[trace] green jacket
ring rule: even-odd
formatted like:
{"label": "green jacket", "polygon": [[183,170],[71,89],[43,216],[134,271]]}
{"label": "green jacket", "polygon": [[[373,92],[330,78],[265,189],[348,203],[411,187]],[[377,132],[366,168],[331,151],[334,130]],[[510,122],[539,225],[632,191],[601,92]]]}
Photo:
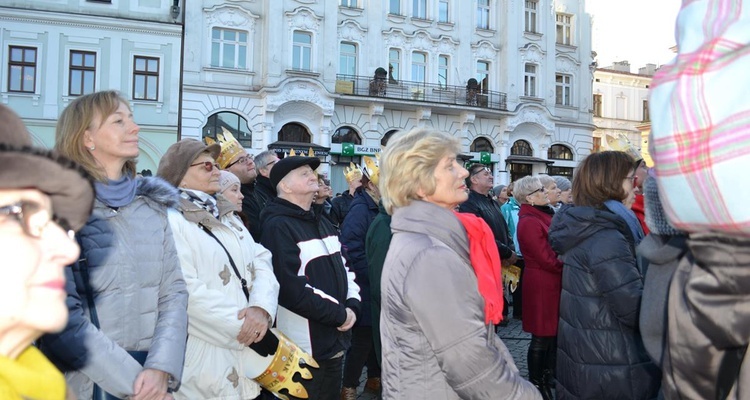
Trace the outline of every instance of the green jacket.
{"label": "green jacket", "polygon": [[374,347],[379,365],[381,362],[380,319],[381,299],[381,277],[384,263],[392,237],[392,233],[390,228],[391,216],[387,214],[381,202],[379,204],[379,212],[371,224],[367,232],[365,244],[367,262],[369,266],[369,273],[371,296],[372,324],[372,328],[374,343]]}

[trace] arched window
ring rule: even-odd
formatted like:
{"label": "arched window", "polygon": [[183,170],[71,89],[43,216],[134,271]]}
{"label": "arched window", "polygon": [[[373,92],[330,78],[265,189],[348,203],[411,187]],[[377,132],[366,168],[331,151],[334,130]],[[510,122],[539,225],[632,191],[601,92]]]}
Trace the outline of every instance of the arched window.
{"label": "arched window", "polygon": [[470,147],[470,152],[483,152],[494,153],[494,147],[490,141],[485,138],[482,137],[475,139],[472,143]]}
{"label": "arched window", "polygon": [[209,116],[206,124],[203,128],[202,137],[211,137],[212,139],[216,139],[216,134],[222,132],[222,128],[227,129],[240,143],[243,147],[252,147],[252,134],[247,124],[247,120],[241,116],[233,112],[219,112]]}
{"label": "arched window", "polygon": [[522,140],[517,140],[512,146],[510,151],[511,155],[526,156],[533,156],[533,150],[531,146],[528,141]]}
{"label": "arched window", "polygon": [[278,133],[278,141],[291,142],[311,143],[311,136],[307,129],[302,125],[298,123],[286,123],[281,129]]}
{"label": "arched window", "polygon": [[381,146],[384,147],[385,147],[390,139],[398,130],[396,129],[392,130],[391,130],[386,133],[385,134],[381,140]]}
{"label": "arched window", "polygon": [[331,139],[331,143],[352,143],[357,145],[361,145],[361,138],[353,128],[346,126],[342,126],[336,130]]}
{"label": "arched window", "polygon": [[551,146],[548,151],[547,159],[566,160],[573,160],[573,155],[572,151],[569,147],[560,144],[556,144]]}

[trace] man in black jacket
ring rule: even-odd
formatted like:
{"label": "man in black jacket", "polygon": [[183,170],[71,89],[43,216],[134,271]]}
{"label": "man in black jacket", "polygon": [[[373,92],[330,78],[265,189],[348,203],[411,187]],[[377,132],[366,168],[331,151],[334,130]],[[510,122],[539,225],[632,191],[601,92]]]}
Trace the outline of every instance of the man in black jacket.
{"label": "man in black jacket", "polygon": [[332,201],[331,218],[336,226],[341,227],[353,200],[356,189],[362,186],[361,180],[362,176],[362,172],[360,168],[352,162],[350,166],[344,170],[345,177],[350,188],[340,196],[333,199]]}
{"label": "man in black jacket", "polygon": [[345,265],[336,229],[327,219],[321,217],[322,206],[313,207],[313,198],[318,189],[317,177],[313,170],[319,166],[320,160],[314,157],[289,156],[278,162],[271,171],[270,180],[277,190],[278,197],[271,199],[261,214],[262,244],[273,253],[274,272],[280,285],[279,302],[276,324],[278,328],[303,349],[312,355],[321,367],[314,371],[312,380],[303,382],[310,399],[337,400],[341,389],[343,356],[350,343],[350,331],[356,321],[360,306],[359,288],[355,282],[354,275]]}
{"label": "man in black jacket", "polygon": [[[493,178],[490,169],[484,165],[477,163],[468,168],[470,175],[466,179],[466,183],[470,190],[468,200],[459,206],[459,211],[474,214],[481,218],[488,224],[492,231],[497,245],[502,265],[507,266],[513,265],[517,260],[513,242],[506,222],[501,212],[500,205],[492,199],[489,193],[493,186]],[[500,325],[507,325],[508,306],[507,301],[503,310],[504,318]]]}
{"label": "man in black jacket", "polygon": [[255,188],[248,201],[243,201],[243,212],[248,219],[250,225],[249,229],[253,239],[257,242],[261,242],[260,214],[265,207],[269,200],[276,197],[276,189],[269,178],[272,169],[279,160],[274,151],[265,151],[258,154],[254,160],[257,173]]}

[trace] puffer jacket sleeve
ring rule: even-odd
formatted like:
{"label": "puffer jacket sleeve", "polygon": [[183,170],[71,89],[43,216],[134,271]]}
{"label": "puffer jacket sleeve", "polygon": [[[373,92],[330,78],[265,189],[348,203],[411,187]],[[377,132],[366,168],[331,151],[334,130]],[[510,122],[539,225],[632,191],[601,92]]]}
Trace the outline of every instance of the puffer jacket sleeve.
{"label": "puffer jacket sleeve", "polygon": [[83,306],[82,300],[77,291],[77,284],[83,284],[75,281],[72,267],[65,267],[66,280],[67,302],[69,314],[68,322],[64,330],[58,334],[46,335],[43,340],[44,344],[43,349],[53,361],[61,361],[70,367],[82,372],[107,392],[119,397],[124,398],[133,394],[133,385],[138,374],[142,371],[143,367],[136,361],[122,348],[93,325],[85,315],[86,311]]}
{"label": "puffer jacket sleeve", "polygon": [[200,243],[190,234],[194,232],[199,232],[197,227],[185,219],[179,211],[170,208],[168,215],[181,268],[189,294],[188,301],[188,307],[190,322],[188,329],[189,335],[193,335],[208,343],[216,346],[234,350],[239,350],[244,347],[237,339],[242,323],[238,318],[240,307],[232,301],[226,298],[224,293],[209,288],[198,276],[197,270],[203,261],[198,252],[203,251],[201,246],[208,246],[211,242]]}
{"label": "puffer jacket sleeve", "polygon": [[266,311],[274,321],[276,315],[278,303],[279,289],[280,287],[273,271],[272,258],[271,252],[261,245],[250,240],[243,245],[250,246],[251,252],[254,254],[252,263],[255,268],[255,277],[249,299],[249,306],[259,307]]}
{"label": "puffer jacket sleeve", "polygon": [[643,289],[643,280],[636,264],[636,260],[631,245],[622,233],[613,231],[605,233],[600,239],[601,243],[607,243],[606,249],[590,253],[590,266],[595,282],[602,292],[604,298],[618,320],[624,325],[633,329],[637,327],[640,305]]}
{"label": "puffer jacket sleeve", "polygon": [[[434,246],[425,249],[417,256],[404,280],[404,296],[405,306],[412,311],[429,344],[448,383],[462,399],[493,398],[499,394],[508,399],[541,399],[539,392],[527,381],[522,378],[505,346],[497,346],[483,319],[471,305],[462,300],[466,293],[477,292],[477,283],[467,265],[450,248]],[[458,294],[456,301],[445,301],[447,294]],[[436,264],[441,266],[441,273],[436,273]]]}
{"label": "puffer jacket sleeve", "polygon": [[179,386],[183,368],[187,334],[187,313],[188,293],[182,274],[171,228],[165,217],[164,248],[162,267],[162,276],[159,288],[158,316],[154,335],[144,367],[168,372],[173,377],[171,389],[176,390]]}

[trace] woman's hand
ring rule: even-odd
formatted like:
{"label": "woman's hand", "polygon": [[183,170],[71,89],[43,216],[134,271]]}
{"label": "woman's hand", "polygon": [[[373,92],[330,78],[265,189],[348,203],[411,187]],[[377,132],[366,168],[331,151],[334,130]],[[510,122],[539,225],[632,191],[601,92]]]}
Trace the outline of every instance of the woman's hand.
{"label": "woman's hand", "polygon": [[267,331],[270,317],[266,311],[259,307],[254,307],[245,308],[241,310],[238,315],[238,319],[244,320],[240,332],[237,337],[237,340],[242,344],[247,346],[253,343],[261,342]]}
{"label": "woman's hand", "polygon": [[140,372],[135,381],[134,386],[134,396],[130,399],[135,400],[163,400],[167,394],[169,373],[153,369],[145,369]]}

